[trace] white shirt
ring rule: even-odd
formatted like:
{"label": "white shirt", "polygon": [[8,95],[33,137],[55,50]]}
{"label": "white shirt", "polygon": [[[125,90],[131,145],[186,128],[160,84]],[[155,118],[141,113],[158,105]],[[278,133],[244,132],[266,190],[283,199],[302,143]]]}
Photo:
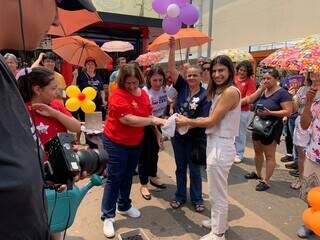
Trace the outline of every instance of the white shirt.
{"label": "white shirt", "polygon": [[153,116],[160,117],[164,116],[167,108],[168,102],[167,91],[163,87],[158,91],[153,90],[152,88],[148,89],[147,87],[142,88],[148,93],[151,105],[152,105],[153,112]]}

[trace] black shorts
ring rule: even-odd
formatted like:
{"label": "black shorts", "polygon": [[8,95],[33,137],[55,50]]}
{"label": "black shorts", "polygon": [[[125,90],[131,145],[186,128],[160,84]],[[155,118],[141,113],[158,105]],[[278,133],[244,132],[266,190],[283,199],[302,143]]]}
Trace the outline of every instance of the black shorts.
{"label": "black shorts", "polygon": [[252,140],[256,141],[260,141],[263,145],[268,145],[272,144],[273,141],[276,141],[278,145],[280,142],[281,134],[282,136],[283,124],[282,119],[280,119],[276,125],[275,125],[273,130],[270,136],[266,137],[259,134],[253,132],[252,135]]}

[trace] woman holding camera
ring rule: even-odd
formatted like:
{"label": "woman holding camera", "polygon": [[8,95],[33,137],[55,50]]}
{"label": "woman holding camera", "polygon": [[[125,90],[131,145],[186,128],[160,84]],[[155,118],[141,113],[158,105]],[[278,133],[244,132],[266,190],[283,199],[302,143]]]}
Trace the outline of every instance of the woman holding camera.
{"label": "woman holding camera", "polygon": [[[70,131],[73,132],[80,132],[80,122],[74,118],[72,116],[60,101],[56,99],[59,91],[58,84],[55,79],[55,73],[43,67],[35,67],[26,75],[20,77],[18,83],[19,90],[27,107],[27,109],[35,126],[34,132],[36,131],[41,143],[45,145],[50,140],[55,137],[58,133]],[[53,240],[61,240],[61,233],[55,233],[52,237]],[[66,187],[63,185],[57,191],[63,191]]]}
{"label": "woman holding camera", "polygon": [[104,130],[103,142],[105,150],[109,153],[109,160],[106,170],[107,174],[102,203],[102,220],[104,221],[103,232],[106,237],[111,238],[116,234],[113,226],[116,209],[116,205],[119,213],[130,217],[137,218],[141,215],[140,211],[132,206],[130,196],[133,172],[137,166],[141,151],[141,144],[144,134],[144,127],[151,125],[157,126],[165,123],[164,119],[151,116],[152,110],[148,94],[138,86],[144,85],[144,80],[139,67],[134,64],[128,64],[120,70],[118,80],[118,87],[113,93],[109,101],[108,114]]}
{"label": "woman holding camera", "polygon": [[[279,73],[275,68],[270,68],[265,70],[263,77],[262,84],[258,90],[255,93],[248,97],[248,103],[254,103],[256,114],[262,121],[270,121],[273,125],[271,132],[268,136],[261,134],[253,129],[252,136],[253,143],[255,154],[255,158],[256,172],[252,172],[245,175],[245,179],[258,179],[260,180],[256,187],[256,191],[266,191],[269,187],[269,181],[272,176],[276,164],[275,159],[276,146],[280,143],[280,139],[282,132],[283,125],[282,118],[288,116],[292,113],[293,109],[292,97],[285,89],[281,88],[278,84],[280,77]],[[261,172],[263,166],[264,156],[266,159],[266,173],[265,178],[262,178]]]}

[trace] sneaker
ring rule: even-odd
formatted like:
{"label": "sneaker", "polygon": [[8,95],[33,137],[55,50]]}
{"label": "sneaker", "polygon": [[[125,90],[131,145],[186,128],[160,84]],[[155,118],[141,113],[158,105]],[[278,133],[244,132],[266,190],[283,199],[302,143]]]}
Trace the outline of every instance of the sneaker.
{"label": "sneaker", "polygon": [[234,160],[234,163],[241,163],[242,161],[242,159],[238,156],[236,156]]}
{"label": "sneaker", "polygon": [[211,219],[206,219],[208,220],[203,220],[202,222],[202,226],[206,228],[211,229]]}
{"label": "sneaker", "polygon": [[256,191],[265,191],[271,187],[267,184],[267,183],[263,181],[259,181],[259,182],[256,187]]}
{"label": "sneaker", "polygon": [[297,234],[297,236],[301,238],[307,238],[309,237],[314,233],[305,226],[303,225],[298,229]]}
{"label": "sneaker", "polygon": [[225,238],[225,234],[224,234],[221,236],[215,235],[217,234],[210,233],[200,238],[200,240],[226,240]]}
{"label": "sneaker", "polygon": [[291,155],[292,156],[288,155],[286,155],[280,159],[281,162],[285,162],[284,163],[293,161],[293,156]]}
{"label": "sneaker", "polygon": [[298,169],[298,164],[295,162],[291,163],[285,164],[285,167],[288,169]]}
{"label": "sneaker", "polygon": [[113,238],[115,236],[115,232],[113,224],[114,222],[114,218],[107,218],[104,220],[103,227],[103,231],[104,235],[108,238]]}
{"label": "sneaker", "polygon": [[122,215],[126,215],[133,218],[139,218],[141,216],[141,212],[136,208],[132,207],[128,210],[127,211],[123,211],[117,210],[118,213]]}

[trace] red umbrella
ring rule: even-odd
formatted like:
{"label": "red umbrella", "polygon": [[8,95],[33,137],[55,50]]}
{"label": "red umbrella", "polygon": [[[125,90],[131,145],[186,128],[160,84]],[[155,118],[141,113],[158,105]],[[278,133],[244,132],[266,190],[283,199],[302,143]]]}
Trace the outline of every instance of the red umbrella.
{"label": "red umbrella", "polygon": [[52,25],[49,30],[47,34],[51,35],[60,36],[67,36],[85,27],[94,23],[101,22],[102,22],[102,20],[96,12],[91,12],[87,10],[69,11],[58,8],[59,25],[57,26]]}

